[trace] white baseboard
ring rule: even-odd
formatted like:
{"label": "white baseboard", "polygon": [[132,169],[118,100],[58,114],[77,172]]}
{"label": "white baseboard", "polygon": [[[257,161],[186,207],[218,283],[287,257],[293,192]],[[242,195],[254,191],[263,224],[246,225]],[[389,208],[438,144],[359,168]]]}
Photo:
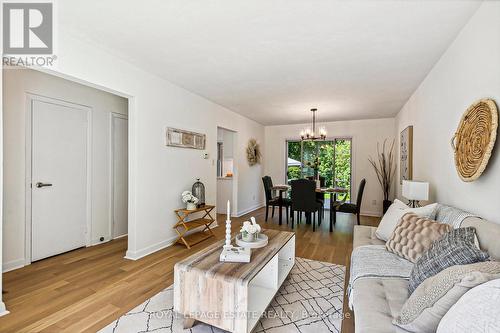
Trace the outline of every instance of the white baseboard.
{"label": "white baseboard", "polygon": [[133,251],[127,250],[124,258],[126,259],[133,260],[137,260],[167,247],[173,245],[177,238],[178,237],[173,237],[171,238],[144,248],[137,251]]}
{"label": "white baseboard", "polygon": [[127,234],[122,234],[124,235],[117,236],[113,238],[114,240],[122,238],[128,236],[128,232]]}
{"label": "white baseboard", "polygon": [[7,272],[24,267],[26,264],[26,262],[24,258],[22,259],[14,260],[9,262],[3,263],[2,268],[2,272]]}
{"label": "white baseboard", "polygon": [[[137,251],[131,251],[127,250],[124,258],[131,260],[137,260],[142,258],[148,255],[163,249],[170,246],[174,244],[178,238],[178,236],[175,236],[168,239],[139,250]],[[190,230],[187,234],[190,234],[199,231],[203,230],[203,226]],[[216,220],[209,229],[212,229],[218,226],[218,224]]]}
{"label": "white baseboard", "polygon": [[93,246],[103,244],[107,242],[111,241],[111,238],[107,236],[106,236],[103,241],[99,241],[101,240],[98,238],[96,239],[92,239],[91,242],[90,246]]}
{"label": "white baseboard", "polygon": [[247,209],[245,209],[241,211],[239,211],[235,217],[240,217],[251,212],[261,208],[265,206],[265,203],[261,203]]}
{"label": "white baseboard", "polygon": [[361,211],[361,215],[366,216],[376,217],[380,217],[384,214],[382,214],[378,211]]}
{"label": "white baseboard", "polygon": [[100,241],[100,239],[93,239],[91,242],[90,246],[94,246],[96,245],[103,244],[112,240],[118,239],[121,238],[128,236],[128,234],[124,234],[113,238],[106,236],[103,241]]}
{"label": "white baseboard", "polygon": [[10,313],[11,312],[7,311],[4,303],[0,301],[0,317],[6,315]]}

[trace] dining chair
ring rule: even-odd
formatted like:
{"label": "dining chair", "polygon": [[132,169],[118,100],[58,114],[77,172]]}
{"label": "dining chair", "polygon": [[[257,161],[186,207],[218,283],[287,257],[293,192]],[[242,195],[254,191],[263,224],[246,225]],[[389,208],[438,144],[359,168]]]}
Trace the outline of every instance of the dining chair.
{"label": "dining chair", "polygon": [[[316,213],[318,213],[319,224],[321,224],[321,213],[322,203],[317,201],[316,196],[316,183],[313,181],[305,179],[301,179],[297,180],[293,180],[291,183],[291,207],[292,215],[297,211],[297,222],[298,224],[301,217],[302,212],[309,213],[313,215],[312,221],[313,227],[313,231],[315,231],[316,225]],[[294,227],[294,222],[295,218],[292,216],[291,226],[292,230]]]}
{"label": "dining chair", "polygon": [[[322,203],[322,207],[321,211],[322,219],[324,219],[325,207],[325,193],[323,192],[316,192],[316,199]],[[326,186],[326,178],[320,175],[319,177],[320,183],[320,187],[323,188]],[[315,181],[315,178],[312,176],[308,176],[307,179],[314,181]]]}
{"label": "dining chair", "polygon": [[[360,222],[360,212],[362,201],[364,190],[366,184],[366,180],[362,179],[359,185],[356,202],[356,204],[349,203],[345,203],[341,204],[335,209],[333,209],[333,214],[336,214],[336,212],[350,213],[356,215],[357,219],[357,223],[359,226]],[[334,217],[334,221],[336,220]]]}
{"label": "dining chair", "polygon": [[[272,207],[272,218],[274,218],[275,207],[279,207],[279,196],[273,196],[273,189],[272,191],[273,185],[272,178],[269,176],[262,177],[265,194],[266,206],[266,213],[265,220],[267,223],[269,212],[269,207]],[[289,222],[289,208],[291,205],[291,201],[287,198],[283,198],[282,206],[286,208],[286,217],[287,225]]]}

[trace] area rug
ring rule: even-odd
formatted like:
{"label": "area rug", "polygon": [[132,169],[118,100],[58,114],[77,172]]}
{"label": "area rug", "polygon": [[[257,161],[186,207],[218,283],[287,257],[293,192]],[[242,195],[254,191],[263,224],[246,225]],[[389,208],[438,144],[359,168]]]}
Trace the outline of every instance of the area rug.
{"label": "area rug", "polygon": [[[295,265],[263,316],[258,323],[253,332],[258,333],[283,333],[300,332],[307,333],[340,332],[343,315],[343,303],[345,270],[344,266],[300,258],[296,258]],[[226,331],[201,323],[197,322],[193,328],[184,330],[182,326],[182,318],[173,311],[173,286],[170,286],[121,317],[100,331],[100,333],[139,333],[146,332],[169,333],[222,333]]]}

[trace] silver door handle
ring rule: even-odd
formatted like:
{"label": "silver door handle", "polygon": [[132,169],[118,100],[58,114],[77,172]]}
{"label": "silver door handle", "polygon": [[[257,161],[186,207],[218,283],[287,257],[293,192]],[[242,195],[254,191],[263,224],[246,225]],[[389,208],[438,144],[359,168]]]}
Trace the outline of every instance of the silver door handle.
{"label": "silver door handle", "polygon": [[37,182],[36,185],[37,188],[47,187],[51,187],[53,185],[49,183],[45,183]]}

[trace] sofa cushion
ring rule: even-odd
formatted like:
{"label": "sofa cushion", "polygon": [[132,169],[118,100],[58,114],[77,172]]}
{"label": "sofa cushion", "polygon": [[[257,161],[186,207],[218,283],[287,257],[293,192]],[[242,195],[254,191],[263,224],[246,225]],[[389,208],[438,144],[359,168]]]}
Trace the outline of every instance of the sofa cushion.
{"label": "sofa cushion", "polygon": [[441,238],[441,237],[452,229],[450,225],[439,223],[412,213],[406,213],[401,219],[401,220],[396,227],[390,239],[387,241],[386,246],[387,250],[396,254],[414,263],[421,257],[424,252],[428,250],[433,242]]}
{"label": "sofa cushion", "polygon": [[433,243],[427,252],[422,255],[413,268],[410,276],[409,291],[411,295],[418,286],[418,285],[428,278],[437,274],[447,268],[456,265],[464,265],[487,260],[489,256],[477,248],[474,242],[475,236],[475,229],[471,227],[465,228],[454,229],[437,241]]}
{"label": "sofa cushion", "polygon": [[386,241],[390,238],[394,230],[402,217],[406,214],[412,212],[422,217],[432,218],[434,214],[438,204],[433,204],[418,208],[411,208],[406,205],[402,202],[396,199],[384,215],[377,229],[376,234],[379,239]]}
{"label": "sofa cushion", "polygon": [[382,333],[405,332],[406,331],[392,324],[393,317],[396,317],[408,297],[407,289],[408,281],[404,279],[378,278],[367,278],[356,281],[353,291],[353,297],[355,301],[354,309],[355,313],[355,327],[356,333]]}
{"label": "sofa cushion", "polygon": [[448,268],[442,271],[438,274],[429,278],[422,283],[409,298],[403,306],[399,315],[392,323],[411,332],[427,333],[436,332],[439,324],[442,318],[455,303],[469,290],[481,284],[494,279],[500,278],[500,262],[487,261],[468,265],[456,265]]}
{"label": "sofa cushion", "polygon": [[499,305],[500,295],[500,279],[495,279],[474,288],[470,290],[457,301],[441,320],[438,327],[437,333],[456,333],[467,332],[472,333],[495,332],[500,332],[500,309]]}
{"label": "sofa cushion", "polygon": [[360,246],[369,245],[384,245],[385,242],[377,238],[376,233],[376,227],[367,226],[359,225],[355,225],[353,233],[353,249],[354,249]]}

